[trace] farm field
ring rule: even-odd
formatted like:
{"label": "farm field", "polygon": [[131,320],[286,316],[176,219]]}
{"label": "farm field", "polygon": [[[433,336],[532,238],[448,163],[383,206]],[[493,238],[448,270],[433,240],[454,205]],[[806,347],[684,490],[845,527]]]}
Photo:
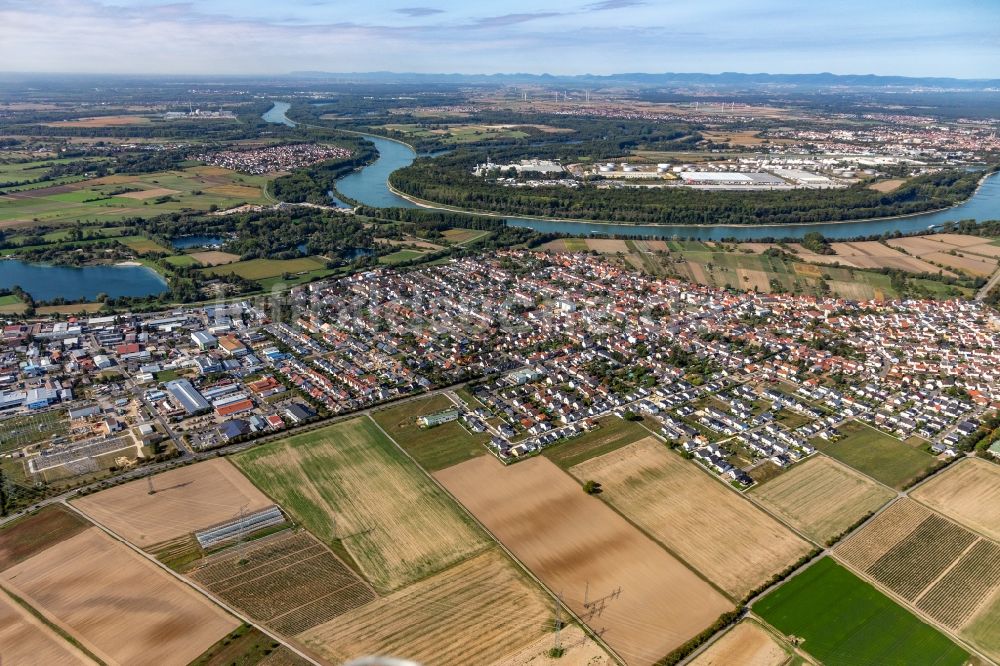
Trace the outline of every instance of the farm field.
{"label": "farm field", "polygon": [[43,613],[48,614],[102,661],[129,664],[183,665],[196,658],[239,623],[200,594],[176,581],[124,545],[112,539],[96,528],[89,528],[0,573],[0,579],[5,587]]}
{"label": "farm field", "polygon": [[882,666],[962,665],[969,655],[947,637],[829,558],[822,558],[753,605],[753,611],[784,634],[802,638],[801,648],[829,666],[855,666],[859,664],[878,664]]}
{"label": "farm field", "polygon": [[387,592],[434,573],[463,560],[486,547],[486,536],[390,442],[370,419],[362,417],[261,446],[234,457],[234,462],[263,490],[278,501],[296,520],[327,543],[342,548],[355,562],[364,576],[380,591]]}
{"label": "farm field", "polygon": [[408,659],[427,664],[453,665],[490,663],[530,645],[547,632],[546,624],[553,620],[553,608],[541,592],[494,548],[464,562],[302,633],[298,639],[333,664],[370,654],[404,655]]}
{"label": "farm field", "polygon": [[544,457],[536,457],[506,467],[490,456],[483,456],[435,473],[440,482],[488,528],[507,548],[551,589],[559,590],[563,600],[595,630],[602,631],[604,640],[630,664],[651,664],[711,624],[719,615],[733,607],[728,600],[597,498],[586,495],[575,481]]}
{"label": "farm field", "polygon": [[[529,135],[525,132],[515,128],[520,126],[507,125],[471,124],[447,125],[433,128],[414,124],[387,124],[382,128],[395,132],[400,132],[408,137],[421,138],[440,138],[445,144],[456,145],[493,139],[525,138]],[[556,132],[571,131],[545,126],[538,126],[548,128],[542,131],[552,131]]]}
{"label": "farm field", "polygon": [[901,489],[910,481],[936,464],[936,459],[927,453],[909,446],[896,438],[856,421],[850,421],[838,428],[847,437],[837,442],[817,441],[817,447],[826,454],[867,475],[893,488]]}
{"label": "farm field", "polygon": [[244,624],[226,636],[192,662],[189,666],[264,666],[268,664],[277,664],[279,659],[287,659],[283,663],[289,666],[308,666],[309,663],[254,627]]}
{"label": "farm field", "polygon": [[442,234],[446,240],[453,243],[464,244],[477,240],[489,235],[489,231],[461,228],[446,229]]}
{"label": "farm field", "polygon": [[306,532],[286,530],[277,534],[251,542],[240,549],[229,549],[200,561],[187,575],[233,606],[244,611],[254,619],[285,635],[293,636],[376,599],[375,593],[324,546]]}
{"label": "farm field", "polygon": [[0,661],[6,664],[45,664],[88,665],[96,663],[80,650],[64,639],[0,589]]}
{"label": "farm field", "polygon": [[173,250],[163,246],[150,239],[140,236],[130,236],[119,239],[119,242],[131,249],[138,254],[143,254],[152,252],[166,254],[171,254]]}
{"label": "farm field", "polygon": [[809,544],[745,499],[711,477],[652,437],[648,437],[625,447],[570,468],[570,473],[580,481],[594,480],[602,484],[601,498],[732,596],[738,599],[811,550]]}
{"label": "farm field", "polygon": [[188,255],[180,255],[189,257],[196,262],[202,265],[211,267],[233,263],[239,261],[240,257],[236,254],[219,251],[208,250],[208,251],[195,252]]}
{"label": "farm field", "polygon": [[379,257],[379,262],[385,264],[392,265],[418,259],[426,255],[424,252],[408,249],[404,249]]}
{"label": "farm field", "polygon": [[[726,287],[770,293],[778,291],[820,296],[824,294],[823,282],[833,295],[858,300],[886,299],[898,296],[889,277],[867,269],[890,267],[916,273],[940,273],[951,276],[958,274],[877,243],[831,243],[838,255],[817,255],[796,244],[744,243],[723,247],[696,241],[666,241],[662,249],[649,241],[634,241],[591,239],[561,239],[542,245],[544,249],[555,251],[584,251],[590,249],[609,255],[624,254],[624,261],[634,268],[656,275],[674,276],[699,284],[722,288]],[[913,277],[911,285],[934,298],[970,295],[970,288]],[[771,247],[791,254],[794,258],[763,255]],[[664,251],[668,254],[658,256],[650,253]]]}
{"label": "farm field", "polygon": [[842,533],[862,517],[876,510],[894,497],[894,493],[835,460],[822,456],[814,456],[785,473],[751,489],[749,493],[776,515],[820,544]]}
{"label": "farm field", "polygon": [[311,257],[293,259],[255,259],[231,263],[221,266],[215,266],[203,269],[202,272],[211,275],[220,275],[235,274],[249,280],[258,280],[280,276],[286,273],[305,273],[325,269],[327,263],[319,258]]}
{"label": "farm field", "polygon": [[979,243],[972,243],[961,236],[950,234],[941,234],[928,236],[894,239],[887,241],[890,246],[903,249],[911,255],[943,265],[956,271],[973,276],[986,277],[997,269],[997,255],[989,245],[989,240],[981,237],[973,237]]}
{"label": "farm field", "polygon": [[690,662],[690,666],[781,666],[789,660],[790,650],[780,642],[767,630],[751,619],[745,619],[733,627],[707,649]]}
{"label": "farm field", "polygon": [[560,633],[560,646],[564,651],[562,655],[556,658],[549,657],[548,652],[553,646],[554,640],[550,631],[516,653],[508,654],[497,660],[492,662],[491,666],[602,666],[613,663],[608,655],[598,644],[588,637],[580,627],[575,625],[564,625]]}
{"label": "farm field", "polygon": [[135,175],[117,175],[94,179],[56,184],[0,195],[0,227],[69,223],[81,219],[104,221],[115,221],[138,215],[149,216],[186,209],[207,210],[213,205],[223,209],[246,203],[261,203],[265,202],[260,187],[267,182],[267,177],[246,175],[224,170],[208,172],[193,167]]}
{"label": "farm field", "polygon": [[57,505],[53,505],[44,508],[37,512],[18,519],[7,524],[0,528],[0,571],[31,557],[49,547],[90,527],[88,523],[71,511]]}
{"label": "farm field", "polygon": [[174,469],[152,477],[156,493],[149,495],[147,480],[141,479],[73,500],[73,505],[96,521],[135,545],[147,549],[155,545],[236,518],[242,506],[250,513],[270,506],[274,503],[250,483],[228,460],[219,458]]}
{"label": "farm field", "polygon": [[436,395],[405,402],[397,406],[372,412],[371,416],[383,429],[425,469],[435,471],[487,453],[484,444],[490,439],[487,433],[473,434],[457,421],[446,423],[430,428],[421,428],[416,421],[418,417],[453,407],[454,403],[443,395]]}
{"label": "farm field", "polygon": [[650,436],[650,432],[635,422],[628,421],[614,416],[609,416],[598,421],[600,427],[544,449],[542,455],[564,469],[566,469],[590,459],[618,449],[624,446]]}
{"label": "farm field", "polygon": [[834,556],[856,570],[864,573],[911,603],[914,607],[941,624],[959,632],[961,636],[995,658],[1000,658],[1000,559],[1000,545],[949,521],[910,499],[900,499],[834,550]]}
{"label": "farm field", "polygon": [[910,493],[912,498],[950,517],[968,527],[996,540],[1000,540],[1000,466],[975,457],[957,462]]}

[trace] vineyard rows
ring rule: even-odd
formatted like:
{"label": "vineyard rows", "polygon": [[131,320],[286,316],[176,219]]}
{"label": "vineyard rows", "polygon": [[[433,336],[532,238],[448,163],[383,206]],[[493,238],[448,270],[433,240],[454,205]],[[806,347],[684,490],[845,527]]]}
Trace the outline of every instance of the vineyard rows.
{"label": "vineyard rows", "polygon": [[907,600],[913,600],[949,567],[976,538],[973,533],[939,516],[933,515],[925,520],[905,539],[893,547],[866,571],[875,579]]}
{"label": "vineyard rows", "polygon": [[947,574],[924,594],[916,606],[935,619],[952,628],[959,628],[969,619],[1000,583],[1000,546],[991,541],[982,539],[971,548]]}
{"label": "vineyard rows", "polygon": [[255,619],[267,623],[275,620],[275,629],[292,634],[301,632],[375,599],[375,595],[368,586],[307,532],[284,532],[226,552],[208,559],[189,575],[229,603],[244,610]]}
{"label": "vineyard rows", "polygon": [[908,499],[902,499],[893,504],[877,516],[862,530],[841,544],[836,552],[843,560],[859,570],[866,571],[895,546],[909,535],[932,514],[929,510]]}

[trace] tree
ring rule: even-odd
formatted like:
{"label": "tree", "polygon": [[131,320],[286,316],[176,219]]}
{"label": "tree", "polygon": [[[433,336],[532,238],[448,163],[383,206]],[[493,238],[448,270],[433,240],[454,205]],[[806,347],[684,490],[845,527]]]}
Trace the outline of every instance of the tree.
{"label": "tree", "polygon": [[582,485],[583,489],[587,494],[594,495],[598,494],[602,492],[602,488],[600,483],[596,481],[592,480],[588,480]]}

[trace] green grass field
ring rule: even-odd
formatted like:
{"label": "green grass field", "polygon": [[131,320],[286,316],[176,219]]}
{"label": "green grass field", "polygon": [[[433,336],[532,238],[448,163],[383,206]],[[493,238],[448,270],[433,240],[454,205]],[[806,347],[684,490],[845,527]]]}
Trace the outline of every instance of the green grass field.
{"label": "green grass field", "polygon": [[13,295],[7,295],[5,296],[0,296],[0,314],[19,314],[26,308],[25,304]]}
{"label": "green grass field", "polygon": [[233,462],[258,486],[306,528],[355,563],[359,571],[382,592],[390,591],[440,571],[484,549],[488,540],[471,521],[422,471],[365,416],[264,445],[233,457]]}
{"label": "green grass field", "polygon": [[456,421],[443,424],[430,428],[421,428],[416,421],[419,416],[433,413],[452,407],[453,403],[445,396],[440,394],[406,402],[397,406],[372,413],[372,418],[425,469],[436,471],[484,454],[486,450],[483,445],[489,438],[488,433],[472,434]]}
{"label": "green grass field", "polygon": [[185,255],[174,255],[166,257],[164,260],[173,266],[182,267],[195,266],[199,265],[198,262],[189,255],[183,254]]}
{"label": "green grass field", "polygon": [[405,249],[387,255],[381,256],[379,259],[380,263],[392,265],[416,259],[423,257],[426,254],[415,250]]}
{"label": "green grass field", "polygon": [[173,250],[163,246],[150,239],[140,236],[129,236],[119,239],[119,242],[128,247],[138,254],[144,254],[153,252],[164,254],[170,254]]}
{"label": "green grass field", "polygon": [[[267,177],[247,175],[221,169],[194,167],[132,176],[116,176],[113,183],[104,179],[46,183],[41,186],[0,197],[0,221],[10,226],[28,226],[32,224],[64,224],[80,220],[103,221],[116,221],[139,215],[149,216],[186,209],[205,210],[214,205],[220,208],[227,208],[243,203],[261,203],[265,202],[260,187],[267,182]],[[147,198],[135,198],[122,190],[160,190],[164,191]]]}
{"label": "green grass field", "polygon": [[753,605],[753,611],[784,634],[804,639],[799,647],[829,666],[856,666],[860,664],[887,666],[958,666],[966,662],[968,654],[944,635],[918,618],[829,558],[823,558]]}
{"label": "green grass field", "polygon": [[446,229],[442,234],[446,240],[453,243],[464,244],[480,239],[491,234],[489,231],[460,228]]}
{"label": "green grass field", "polygon": [[828,455],[869,476],[893,488],[901,489],[913,478],[936,464],[936,459],[923,451],[914,448],[895,438],[856,421],[850,421],[838,429],[847,436],[839,442],[818,442],[817,447]]}
{"label": "green grass field", "polygon": [[599,421],[600,427],[544,449],[542,454],[563,469],[567,469],[577,464],[612,451],[651,435],[651,433],[635,422],[627,421],[614,416],[608,416]]}
{"label": "green grass field", "polygon": [[321,259],[313,257],[283,260],[271,259],[255,259],[202,269],[207,275],[220,275],[235,274],[250,280],[260,280],[279,277],[285,273],[297,274],[310,272],[325,269],[326,262]]}

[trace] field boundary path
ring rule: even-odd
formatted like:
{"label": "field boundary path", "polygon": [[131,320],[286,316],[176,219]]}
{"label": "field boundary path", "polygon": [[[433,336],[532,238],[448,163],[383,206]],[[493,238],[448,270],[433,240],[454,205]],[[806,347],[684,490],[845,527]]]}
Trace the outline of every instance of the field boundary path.
{"label": "field boundary path", "polygon": [[62,505],[99,529],[111,538],[121,543],[169,575],[182,584],[194,590],[211,601],[242,622],[257,629],[262,633],[272,639],[315,666],[325,666],[320,662],[283,638],[226,603],[206,589],[169,568],[153,556],[134,545],[127,540],[120,537],[101,523],[88,516],[64,500]]}
{"label": "field boundary path", "polygon": [[1000,284],[1000,268],[998,268],[992,275],[987,282],[976,294],[974,298],[975,301],[983,301],[989,292]]}
{"label": "field boundary path", "polygon": [[429,473],[387,432],[370,415],[366,416],[400,452],[404,455],[477,525],[507,556],[513,562],[574,620],[588,636],[604,649],[615,661],[622,665],[626,664],[625,660],[604,641],[602,637],[595,633],[589,625],[564,602],[562,598],[547,586],[525,565],[471,512],[439,481]]}

